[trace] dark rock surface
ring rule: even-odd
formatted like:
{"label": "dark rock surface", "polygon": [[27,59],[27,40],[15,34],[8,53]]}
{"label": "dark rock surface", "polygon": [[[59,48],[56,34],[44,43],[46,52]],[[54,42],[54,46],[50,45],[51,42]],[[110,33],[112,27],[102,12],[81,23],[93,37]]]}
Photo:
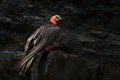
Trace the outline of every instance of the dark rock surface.
{"label": "dark rock surface", "polygon": [[120,80],[120,0],[65,0],[67,1],[61,0],[43,0],[45,1],[39,0],[0,0],[0,56],[0,80],[24,80],[17,76],[15,68],[15,64],[16,64],[20,54],[23,51],[24,45],[28,36],[39,27],[46,22],[47,22],[51,15],[56,14],[60,14],[63,18],[62,27],[62,31],[59,37],[54,46],[54,48],[52,52],[47,55],[46,56],[45,54],[39,67],[39,78],[42,80]]}

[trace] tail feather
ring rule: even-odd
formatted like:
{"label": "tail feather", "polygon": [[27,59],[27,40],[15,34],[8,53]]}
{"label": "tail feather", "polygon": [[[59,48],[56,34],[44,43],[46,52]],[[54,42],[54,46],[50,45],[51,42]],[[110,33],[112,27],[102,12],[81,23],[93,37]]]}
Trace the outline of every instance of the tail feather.
{"label": "tail feather", "polygon": [[21,67],[20,67],[19,71],[20,69],[19,75],[23,75],[23,74],[25,71],[25,65]]}
{"label": "tail feather", "polygon": [[32,58],[28,63],[26,67],[27,68],[29,68],[34,58]]}
{"label": "tail feather", "polygon": [[[19,63],[19,75],[22,75],[20,76],[24,75],[25,75],[25,74],[30,67],[32,67],[33,64],[34,66],[33,62],[34,60],[36,64],[37,59],[36,56],[37,56],[40,60],[43,52],[40,53],[36,55],[34,55],[37,53],[31,54],[29,56],[29,54],[23,57],[22,58],[20,62]],[[39,56],[38,57],[38,55],[39,55]],[[38,64],[39,64],[39,63],[38,62]]]}
{"label": "tail feather", "polygon": [[30,60],[35,56],[38,51],[38,48],[34,49],[32,49],[34,50],[25,56],[23,58],[20,63],[21,66],[28,62]]}
{"label": "tail feather", "polygon": [[21,67],[26,63],[28,62],[29,64],[29,61],[32,61],[34,57],[32,56],[28,56],[30,57],[26,58],[27,56],[25,58],[24,57],[20,63],[20,67]]}
{"label": "tail feather", "polygon": [[[29,68],[31,66],[32,63],[34,58],[34,56],[33,57],[30,56],[28,59],[26,58],[25,61],[22,60],[20,63],[20,65],[19,65],[19,70],[21,71],[19,73],[20,75],[23,75]],[[24,59],[24,58],[23,59]]]}

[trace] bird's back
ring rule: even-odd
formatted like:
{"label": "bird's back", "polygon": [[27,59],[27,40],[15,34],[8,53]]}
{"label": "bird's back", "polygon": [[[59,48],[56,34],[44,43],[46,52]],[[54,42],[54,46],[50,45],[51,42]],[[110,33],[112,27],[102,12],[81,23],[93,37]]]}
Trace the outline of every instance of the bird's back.
{"label": "bird's back", "polygon": [[56,39],[60,31],[60,28],[58,27],[56,27],[49,22],[48,22],[42,26],[35,31],[28,39],[25,46],[25,50],[22,55],[22,58],[19,64],[20,64],[20,75],[21,75],[27,71],[27,70],[31,65],[33,61],[34,60],[36,59],[34,58],[38,53],[42,55],[42,53],[41,53],[45,48],[46,47],[51,44],[53,44],[53,43]]}

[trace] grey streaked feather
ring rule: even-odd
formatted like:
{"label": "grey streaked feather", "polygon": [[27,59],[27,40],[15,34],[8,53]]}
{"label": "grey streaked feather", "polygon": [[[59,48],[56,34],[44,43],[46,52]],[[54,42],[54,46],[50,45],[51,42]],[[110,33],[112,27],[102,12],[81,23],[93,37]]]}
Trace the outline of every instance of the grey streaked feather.
{"label": "grey streaked feather", "polygon": [[[20,73],[21,75],[27,71],[27,70],[31,65],[34,59],[34,56],[40,52],[41,52],[49,45],[53,43],[56,39],[58,35],[60,30],[59,27],[53,27],[55,26],[48,24],[50,25],[43,26],[38,29],[29,37],[25,46],[25,49],[22,59],[19,64],[20,64]],[[42,56],[42,53],[40,53],[40,56]]]}

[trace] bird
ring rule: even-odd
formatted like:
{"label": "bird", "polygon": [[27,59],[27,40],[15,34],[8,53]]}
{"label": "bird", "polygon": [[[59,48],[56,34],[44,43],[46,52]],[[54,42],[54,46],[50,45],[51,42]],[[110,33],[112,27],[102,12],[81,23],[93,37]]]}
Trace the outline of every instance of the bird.
{"label": "bird", "polygon": [[[44,51],[49,52],[52,50],[53,46],[53,44],[59,35],[60,34],[61,26],[62,17],[59,15],[53,15],[48,22],[47,22],[40,27],[34,32],[31,35],[27,40],[25,45],[24,50],[21,55],[20,61],[19,62],[19,66],[18,71],[19,69],[19,75],[24,75],[28,70],[29,69],[33,66],[34,68],[32,69],[37,71],[39,70],[34,69],[38,67],[38,62],[40,62],[41,57],[44,52]],[[37,77],[36,79],[34,78],[33,80],[37,80]],[[33,77],[35,75],[34,73]],[[36,74],[37,76],[37,73]]]}

